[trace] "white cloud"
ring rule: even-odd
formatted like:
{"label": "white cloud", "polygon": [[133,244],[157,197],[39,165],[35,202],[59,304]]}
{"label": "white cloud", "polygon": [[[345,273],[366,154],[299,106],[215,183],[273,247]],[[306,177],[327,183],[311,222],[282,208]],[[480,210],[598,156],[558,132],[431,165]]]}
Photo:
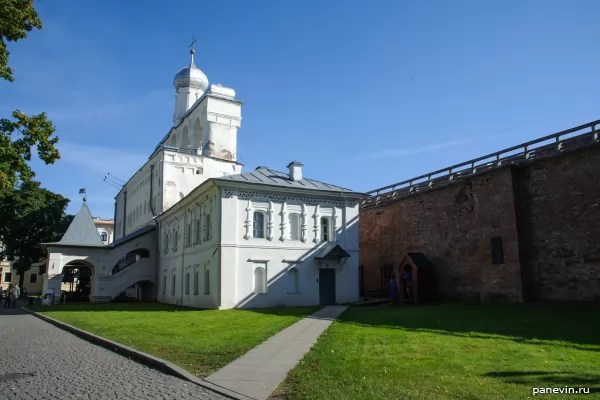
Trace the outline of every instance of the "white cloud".
{"label": "white cloud", "polygon": [[[89,122],[99,118],[113,119],[121,117],[127,117],[139,112],[146,110],[153,104],[158,104],[168,97],[164,91],[149,91],[134,99],[111,102],[105,102],[101,103],[93,100],[80,91],[74,91],[72,94],[73,99],[72,103],[63,108],[51,109],[47,111],[48,116],[51,120],[62,121],[74,121]],[[86,104],[82,107],[74,106],[74,104]]]}
{"label": "white cloud", "polygon": [[482,135],[469,137],[443,142],[411,148],[394,148],[368,153],[355,157],[355,159],[372,160],[378,159],[393,158],[404,156],[409,156],[434,152],[456,147],[468,143],[485,139],[489,139],[500,136],[504,137],[510,135],[504,134],[490,134],[488,135]]}
{"label": "white cloud", "polygon": [[124,180],[128,179],[148,160],[146,155],[139,153],[134,153],[115,148],[109,148],[90,145],[85,145],[64,141],[60,141],[57,146],[61,155],[61,161],[79,166],[104,175],[110,173]]}

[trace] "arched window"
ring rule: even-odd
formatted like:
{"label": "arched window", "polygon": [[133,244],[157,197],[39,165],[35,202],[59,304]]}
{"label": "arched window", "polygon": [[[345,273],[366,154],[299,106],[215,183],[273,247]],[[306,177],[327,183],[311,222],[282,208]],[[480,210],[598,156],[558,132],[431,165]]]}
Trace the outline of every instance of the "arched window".
{"label": "arched window", "polygon": [[194,276],[194,295],[198,295],[199,293],[199,272],[196,270],[195,269]]}
{"label": "arched window", "polygon": [[106,231],[103,231],[101,234],[101,240],[104,242],[108,241],[108,235]]}
{"label": "arched window", "polygon": [[264,223],[265,217],[264,213],[259,211],[255,211],[253,215],[253,237],[258,238],[264,238],[265,236],[265,225]]}
{"label": "arched window", "polygon": [[300,292],[299,281],[299,272],[297,268],[293,267],[288,272],[288,293],[298,293]]}
{"label": "arched window", "polygon": [[186,273],[185,282],[185,294],[188,295],[190,294],[190,272]]}
{"label": "arched window", "polygon": [[289,239],[293,241],[297,241],[300,240],[300,221],[299,214],[293,213],[288,215],[290,232],[289,233]]}
{"label": "arched window", "polygon": [[207,266],[205,270],[204,289],[204,293],[205,295],[209,295],[210,293],[210,273],[208,268]]}
{"label": "arched window", "polygon": [[254,270],[254,293],[260,294],[261,293],[267,293],[267,281],[266,272],[265,268],[261,267],[256,267]]}

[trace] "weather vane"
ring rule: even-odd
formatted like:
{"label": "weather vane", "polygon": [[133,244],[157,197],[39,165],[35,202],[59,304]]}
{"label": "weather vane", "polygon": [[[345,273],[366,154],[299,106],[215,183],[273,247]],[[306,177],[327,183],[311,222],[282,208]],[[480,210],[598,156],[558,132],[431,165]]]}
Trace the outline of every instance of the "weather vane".
{"label": "weather vane", "polygon": [[189,47],[190,47],[191,61],[193,64],[194,53],[195,55],[194,45],[196,41],[195,36],[192,36],[192,41]]}
{"label": "weather vane", "polygon": [[189,47],[190,47],[190,53],[193,54],[195,53],[194,46],[194,45],[196,41],[195,36],[192,36],[192,41]]}

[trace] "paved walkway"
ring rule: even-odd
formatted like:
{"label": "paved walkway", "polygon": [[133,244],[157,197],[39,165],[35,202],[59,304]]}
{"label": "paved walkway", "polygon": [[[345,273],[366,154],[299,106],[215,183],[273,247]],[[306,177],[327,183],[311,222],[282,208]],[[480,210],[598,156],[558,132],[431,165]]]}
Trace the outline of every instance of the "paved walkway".
{"label": "paved walkway", "polygon": [[290,370],[294,368],[302,358],[310,349],[317,339],[342,312],[346,310],[347,306],[329,306],[285,329],[262,344],[253,349],[246,354],[205,379],[212,383],[252,398],[259,400],[267,399],[285,378]]}
{"label": "paved walkway", "polygon": [[227,399],[225,397],[184,380],[161,372],[143,365],[79,338],[18,309],[5,309],[3,300],[0,309],[0,399],[28,399],[37,400],[56,399],[133,400],[158,399],[162,400],[195,399]]}

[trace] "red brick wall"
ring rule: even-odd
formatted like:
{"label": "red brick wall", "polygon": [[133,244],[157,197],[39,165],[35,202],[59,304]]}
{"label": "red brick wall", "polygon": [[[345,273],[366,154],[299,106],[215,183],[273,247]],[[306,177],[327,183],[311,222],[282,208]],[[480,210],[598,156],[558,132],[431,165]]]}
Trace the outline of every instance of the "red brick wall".
{"label": "red brick wall", "polygon": [[600,300],[600,147],[595,147],[519,168],[515,172],[517,211],[519,218],[519,225],[522,265],[526,298],[533,300]]}
{"label": "red brick wall", "polygon": [[[505,167],[450,186],[427,191],[378,207],[362,210],[360,216],[360,261],[365,270],[364,285],[365,292],[376,292],[382,289],[381,267],[392,266],[397,269],[405,252],[423,252],[435,266],[438,295],[442,297],[475,298],[483,300],[504,299],[519,301],[525,299],[592,299],[600,296],[600,149],[599,147],[515,168]],[[493,235],[503,238],[504,264],[492,265],[490,239]]]}

